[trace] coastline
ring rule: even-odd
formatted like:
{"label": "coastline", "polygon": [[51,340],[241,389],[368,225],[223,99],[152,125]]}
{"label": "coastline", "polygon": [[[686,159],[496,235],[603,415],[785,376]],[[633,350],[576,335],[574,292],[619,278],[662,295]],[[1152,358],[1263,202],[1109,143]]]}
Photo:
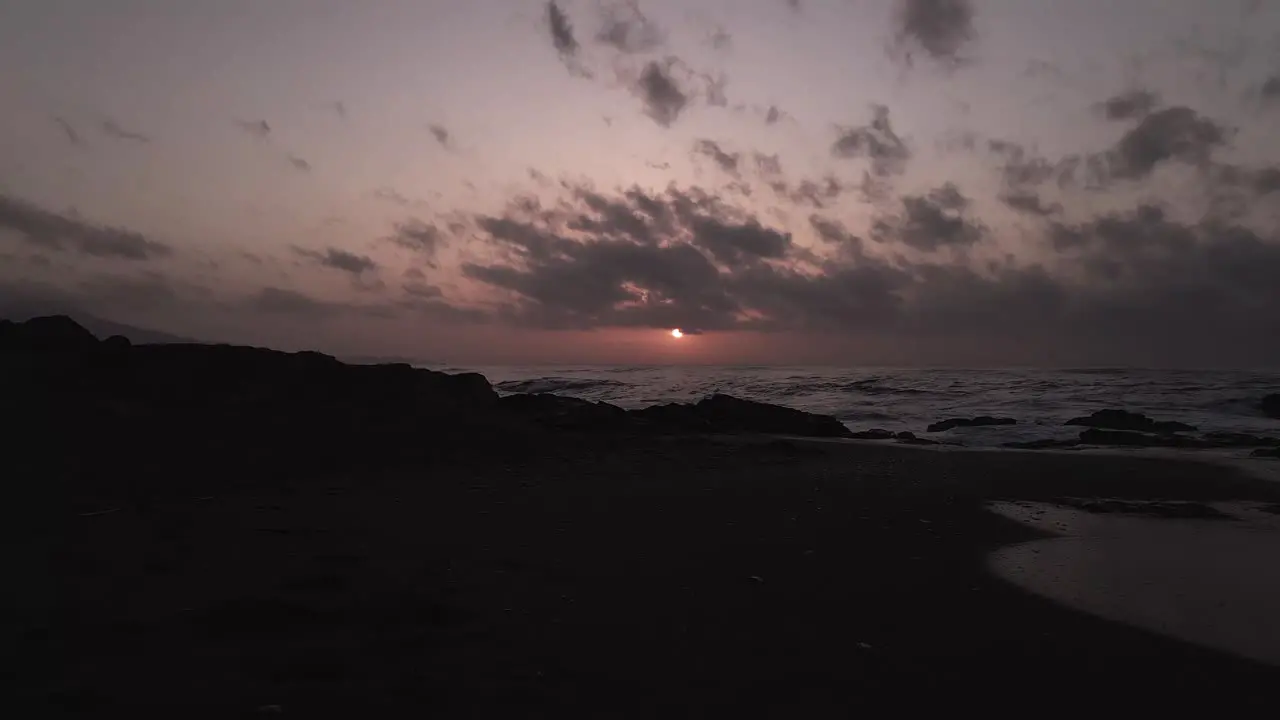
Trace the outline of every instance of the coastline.
{"label": "coastline", "polygon": [[10,434],[2,559],[12,575],[0,640],[9,654],[3,690],[30,717],[238,717],[283,712],[302,717],[703,716],[710,714],[845,716],[870,704],[991,702],[991,697],[1140,703],[1146,708],[1210,701],[1215,707],[1269,704],[1280,669],[1070,609],[998,578],[988,568],[990,553],[1048,535],[989,511],[991,502],[1092,500],[1280,503],[1280,485],[1196,458],[1174,460],[1116,453],[985,450],[820,439],[848,433],[832,418],[722,397],[694,406],[628,411],[547,396],[500,398],[480,375],[451,376],[399,366],[349,366],[323,355],[220,346],[138,346],[96,338],[57,319],[29,338],[10,334],[4,379],[17,426]]}

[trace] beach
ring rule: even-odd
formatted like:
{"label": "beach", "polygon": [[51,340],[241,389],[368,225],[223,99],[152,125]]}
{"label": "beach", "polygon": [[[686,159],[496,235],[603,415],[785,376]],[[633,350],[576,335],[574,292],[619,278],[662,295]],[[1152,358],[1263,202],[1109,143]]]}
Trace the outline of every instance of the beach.
{"label": "beach", "polygon": [[[1271,703],[1279,669],[1077,612],[1019,589],[986,569],[990,552],[1044,535],[987,510],[991,500],[1053,500],[1064,496],[1142,499],[1277,501],[1280,488],[1219,467],[1153,459],[1016,452],[946,452],[889,446],[748,438],[590,438],[559,431],[452,444],[453,452],[371,457],[345,467],[285,457],[238,466],[235,457],[178,472],[159,463],[150,479],[135,466],[129,489],[104,483],[71,497],[44,493],[46,515],[20,511],[9,522],[25,523],[25,552],[47,556],[50,565],[27,563],[27,613],[13,646],[22,661],[11,696],[52,716],[236,717],[281,712],[298,717],[410,716],[629,717],[730,715],[842,717],[867,707],[968,702],[1139,702],[1145,707]],[[44,467],[74,474],[73,463],[45,457]]]}

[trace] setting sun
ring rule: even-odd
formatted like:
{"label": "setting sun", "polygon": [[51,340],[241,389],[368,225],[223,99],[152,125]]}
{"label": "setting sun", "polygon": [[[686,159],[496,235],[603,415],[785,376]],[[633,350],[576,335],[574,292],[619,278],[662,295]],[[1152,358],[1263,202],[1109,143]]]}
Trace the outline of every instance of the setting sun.
{"label": "setting sun", "polygon": [[671,337],[678,339],[682,338],[684,334],[679,328],[671,329]]}

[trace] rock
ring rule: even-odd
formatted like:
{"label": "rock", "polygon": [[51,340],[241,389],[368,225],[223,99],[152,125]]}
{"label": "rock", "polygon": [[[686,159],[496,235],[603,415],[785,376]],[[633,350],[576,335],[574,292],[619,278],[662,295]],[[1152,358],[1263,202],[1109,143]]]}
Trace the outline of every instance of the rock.
{"label": "rock", "polygon": [[927,432],[943,432],[958,427],[972,427],[1013,425],[1017,423],[1016,419],[1004,417],[981,416],[970,418],[953,418],[934,423],[927,427]]}
{"label": "rock", "polygon": [[1123,410],[1105,409],[1094,412],[1090,416],[1073,418],[1064,423],[1069,426],[1082,426],[1099,429],[1155,433],[1171,433],[1185,431],[1196,431],[1195,427],[1175,421],[1156,421],[1144,415]]}
{"label": "rock", "polygon": [[1139,432],[1107,430],[1091,428],[1080,432],[1079,439],[1080,444],[1126,447],[1206,448],[1212,446],[1203,440],[1170,434],[1152,434]]}
{"label": "rock", "polygon": [[1015,449],[1049,449],[1075,447],[1079,444],[1079,440],[1041,439],[1029,441],[1016,441],[1003,443],[1003,447]]}
{"label": "rock", "polygon": [[850,437],[854,439],[869,440],[889,440],[895,437],[894,433],[888,430],[877,428],[867,430],[854,432]]}
{"label": "rock", "polygon": [[128,350],[132,345],[131,341],[126,337],[119,335],[113,335],[102,342],[102,349],[113,352],[120,352]]}
{"label": "rock", "polygon": [[1250,447],[1263,447],[1280,446],[1280,439],[1243,433],[1229,432],[1210,432],[1204,434],[1203,438],[1215,447],[1237,447],[1241,448]]}
{"label": "rock", "polygon": [[75,354],[91,352],[98,348],[98,340],[94,335],[67,316],[48,316],[33,318],[21,323],[5,322],[3,330],[0,330],[0,352],[8,354]]}
{"label": "rock", "polygon": [[641,427],[658,432],[690,432],[728,434],[771,434],[810,437],[852,437],[852,433],[834,417],[805,412],[781,406],[745,400],[722,394],[714,394],[694,404],[671,403],[627,412]]}
{"label": "rock", "polygon": [[1266,448],[1264,449],[1257,449],[1250,453],[1250,457],[1267,458],[1280,458],[1280,448]]}
{"label": "rock", "polygon": [[895,434],[895,438],[903,441],[916,440],[917,436],[913,433],[909,431],[903,431]]}
{"label": "rock", "polygon": [[548,394],[515,394],[500,398],[499,405],[501,409],[549,427],[580,430],[615,430],[628,424],[630,420],[626,411],[619,407],[608,403],[590,401],[578,398]]}
{"label": "rock", "polygon": [[1259,404],[1259,408],[1265,416],[1276,419],[1280,419],[1280,393],[1270,394],[1262,398]]}

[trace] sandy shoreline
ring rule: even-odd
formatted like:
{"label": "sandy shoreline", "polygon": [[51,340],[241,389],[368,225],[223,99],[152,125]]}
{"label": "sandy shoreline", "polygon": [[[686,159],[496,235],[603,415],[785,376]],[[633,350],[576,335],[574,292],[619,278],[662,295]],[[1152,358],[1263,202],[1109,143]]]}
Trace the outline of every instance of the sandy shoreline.
{"label": "sandy shoreline", "polygon": [[1127,697],[1153,705],[1196,698],[1222,703],[1264,701],[1280,670],[1076,612],[1019,589],[987,572],[989,552],[1043,535],[985,510],[990,500],[1052,500],[1063,496],[1143,499],[1280,501],[1280,487],[1217,466],[1133,457],[1001,452],[933,452],[890,446],[684,437],[592,437],[549,433],[430,456],[375,456],[347,464],[304,462],[299,456],[210,463],[210,467],[132,469],[128,484],[80,483],[76,474],[110,471],[45,457],[23,471],[62,479],[39,497],[44,513],[10,512],[11,567],[19,567],[22,611],[9,629],[24,670],[9,680],[22,703],[70,716],[235,717],[271,705],[305,718],[434,712],[443,717],[575,715],[642,717],[729,712],[841,717],[870,701],[984,696],[996,679],[1015,694],[1058,693],[1064,683],[1089,690],[1076,698]]}

